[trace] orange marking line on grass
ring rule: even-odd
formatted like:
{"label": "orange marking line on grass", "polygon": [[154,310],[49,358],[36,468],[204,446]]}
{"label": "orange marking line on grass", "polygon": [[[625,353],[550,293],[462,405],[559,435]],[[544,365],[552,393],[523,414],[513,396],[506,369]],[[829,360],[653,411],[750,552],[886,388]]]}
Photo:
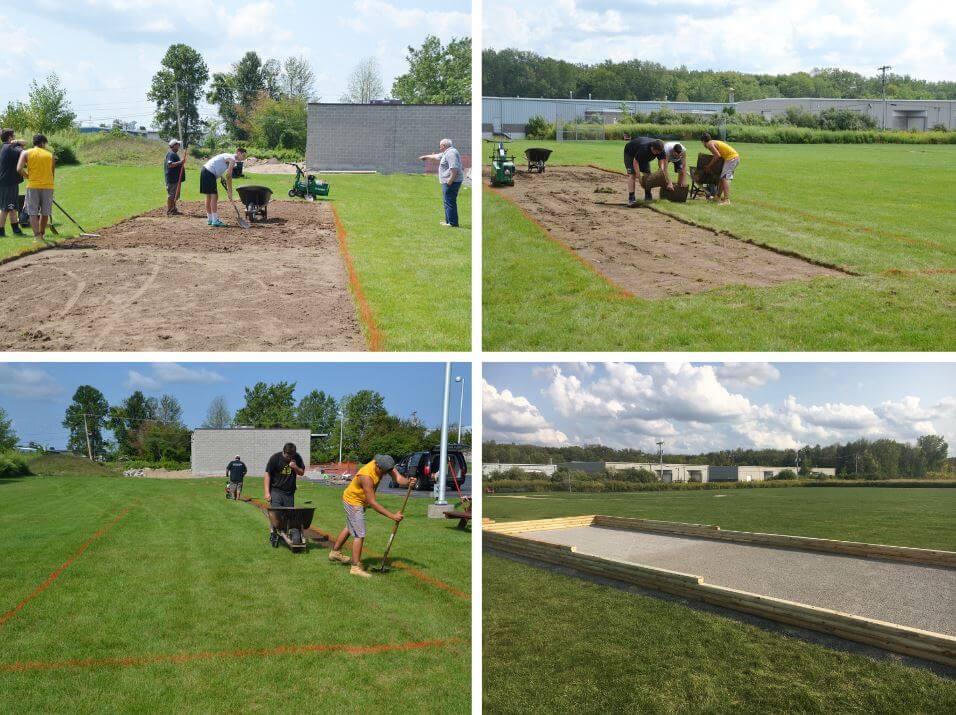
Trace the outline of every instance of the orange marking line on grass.
{"label": "orange marking line on grass", "polygon": [[368,655],[391,652],[404,652],[429,648],[445,647],[462,643],[460,638],[436,640],[360,646],[344,644],[324,644],[284,645],[271,648],[252,648],[227,651],[207,651],[191,653],[105,658],[70,659],[58,661],[31,661],[0,664],[0,672],[48,671],[75,668],[120,667],[131,667],[163,663],[185,663],[202,660],[259,657],[313,653],[342,653],[355,656]]}
{"label": "orange marking line on grass", "polygon": [[[470,602],[470,594],[425,573],[402,562],[400,558],[391,562],[391,566],[407,572],[414,577],[427,584],[445,591]],[[312,532],[329,541],[334,543],[335,536],[313,526],[305,531]],[[250,497],[248,501],[263,510],[268,508],[266,504],[257,498]],[[379,557],[383,555],[364,548],[364,553],[370,556]]]}
{"label": "orange marking line on grass", "polygon": [[128,513],[130,507],[126,507],[118,513],[116,517],[98,530],[85,542],[62,564],[49,575],[36,589],[13,608],[0,616],[0,626],[2,626],[27,605],[31,601],[37,597],[53,584],[60,575],[78,558],[86,551],[93,542],[103,536]]}
{"label": "orange marking line on grass", "polygon": [[598,276],[617,292],[618,296],[624,298],[635,298],[632,293],[619,285],[565,243],[552,235],[548,229],[515,200],[495,187],[487,186],[488,190],[514,206],[521,212],[523,216],[541,230],[548,239],[563,249],[586,268]]}
{"label": "orange marking line on grass", "polygon": [[334,204],[330,204],[332,211],[341,253],[346,267],[353,294],[358,305],[360,317],[368,332],[368,346],[371,351],[382,351],[382,338],[369,305],[367,301],[347,246],[347,233]]}
{"label": "orange marking line on grass", "polygon": [[933,275],[956,275],[956,269],[952,268],[937,268],[915,269],[901,269],[893,268],[882,271],[882,275],[891,276]]}

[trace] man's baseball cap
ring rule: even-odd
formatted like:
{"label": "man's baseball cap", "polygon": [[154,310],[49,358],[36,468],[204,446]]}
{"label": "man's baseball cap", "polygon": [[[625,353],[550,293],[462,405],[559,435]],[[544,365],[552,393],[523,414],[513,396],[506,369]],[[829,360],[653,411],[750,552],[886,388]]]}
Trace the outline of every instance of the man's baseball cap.
{"label": "man's baseball cap", "polygon": [[240,455],[236,455],[235,458],[237,460],[241,460]]}
{"label": "man's baseball cap", "polygon": [[170,147],[178,145],[180,145],[183,143],[179,140],[177,139],[173,139],[169,141],[169,145]]}
{"label": "man's baseball cap", "polygon": [[375,455],[374,460],[375,463],[378,468],[384,471],[391,471],[395,465],[394,459],[389,455],[381,455]]}

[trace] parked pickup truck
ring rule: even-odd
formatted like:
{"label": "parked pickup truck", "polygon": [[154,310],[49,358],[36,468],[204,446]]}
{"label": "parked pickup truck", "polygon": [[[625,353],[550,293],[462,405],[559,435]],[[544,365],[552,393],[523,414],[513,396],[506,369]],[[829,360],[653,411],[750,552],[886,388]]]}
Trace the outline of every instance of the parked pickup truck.
{"label": "parked pickup truck", "polygon": [[[399,472],[407,477],[413,477],[417,479],[416,490],[432,491],[438,477],[440,468],[440,448],[436,446],[430,450],[415,452],[407,456],[398,462],[396,466]],[[450,442],[448,446],[448,458],[459,486],[464,486],[467,474],[467,465],[463,452],[465,445]],[[454,490],[454,482],[451,468],[446,475],[446,487]],[[399,486],[392,478],[390,486],[394,488]]]}

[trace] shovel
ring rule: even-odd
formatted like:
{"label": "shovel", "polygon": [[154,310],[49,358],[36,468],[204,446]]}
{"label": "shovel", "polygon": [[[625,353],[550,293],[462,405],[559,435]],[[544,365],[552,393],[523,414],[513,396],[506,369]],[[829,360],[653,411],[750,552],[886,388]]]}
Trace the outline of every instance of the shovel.
{"label": "shovel", "polygon": [[243,229],[251,229],[251,223],[242,217],[233,199],[230,196],[230,201],[236,213],[238,225]]}
{"label": "shovel", "polygon": [[[388,540],[385,552],[380,566],[371,570],[385,573],[387,570],[387,560],[395,537],[401,522],[395,522]],[[412,483],[410,480],[402,506],[399,512],[403,514],[407,504],[412,488]]]}

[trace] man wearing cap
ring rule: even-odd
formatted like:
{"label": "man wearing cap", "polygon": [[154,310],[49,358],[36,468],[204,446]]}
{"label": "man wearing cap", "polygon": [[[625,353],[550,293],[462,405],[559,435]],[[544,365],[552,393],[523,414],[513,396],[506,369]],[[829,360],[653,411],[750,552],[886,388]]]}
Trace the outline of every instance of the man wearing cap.
{"label": "man wearing cap", "polygon": [[178,153],[182,143],[178,139],[174,139],[169,142],[169,149],[164,161],[164,172],[167,195],[167,216],[179,215],[176,203],[179,199],[182,184],[185,179],[184,165],[186,161],[186,153],[181,159]]}
{"label": "man wearing cap", "polygon": [[244,478],[247,472],[247,467],[241,460],[240,456],[236,455],[234,459],[227,465],[226,469],[228,480],[226,498],[236,500],[240,499]]}
{"label": "man wearing cap", "polygon": [[264,498],[272,507],[294,507],[294,493],[296,489],[296,477],[304,474],[304,463],[294,443],[285,443],[282,451],[272,455],[267,464],[264,477]]}
{"label": "man wearing cap", "polygon": [[[407,478],[396,469],[394,459],[388,455],[377,455],[358,471],[343,494],[343,505],[346,515],[346,526],[339,534],[329,555],[329,560],[351,564],[350,574],[370,578],[370,573],[363,568],[361,561],[362,549],[366,533],[364,511],[369,507],[386,517],[396,522],[402,521],[404,514],[391,512],[377,502],[376,491],[383,478],[389,474],[401,486],[415,485],[415,479]],[[342,554],[341,550],[350,535],[354,538],[352,549],[351,558]]]}

